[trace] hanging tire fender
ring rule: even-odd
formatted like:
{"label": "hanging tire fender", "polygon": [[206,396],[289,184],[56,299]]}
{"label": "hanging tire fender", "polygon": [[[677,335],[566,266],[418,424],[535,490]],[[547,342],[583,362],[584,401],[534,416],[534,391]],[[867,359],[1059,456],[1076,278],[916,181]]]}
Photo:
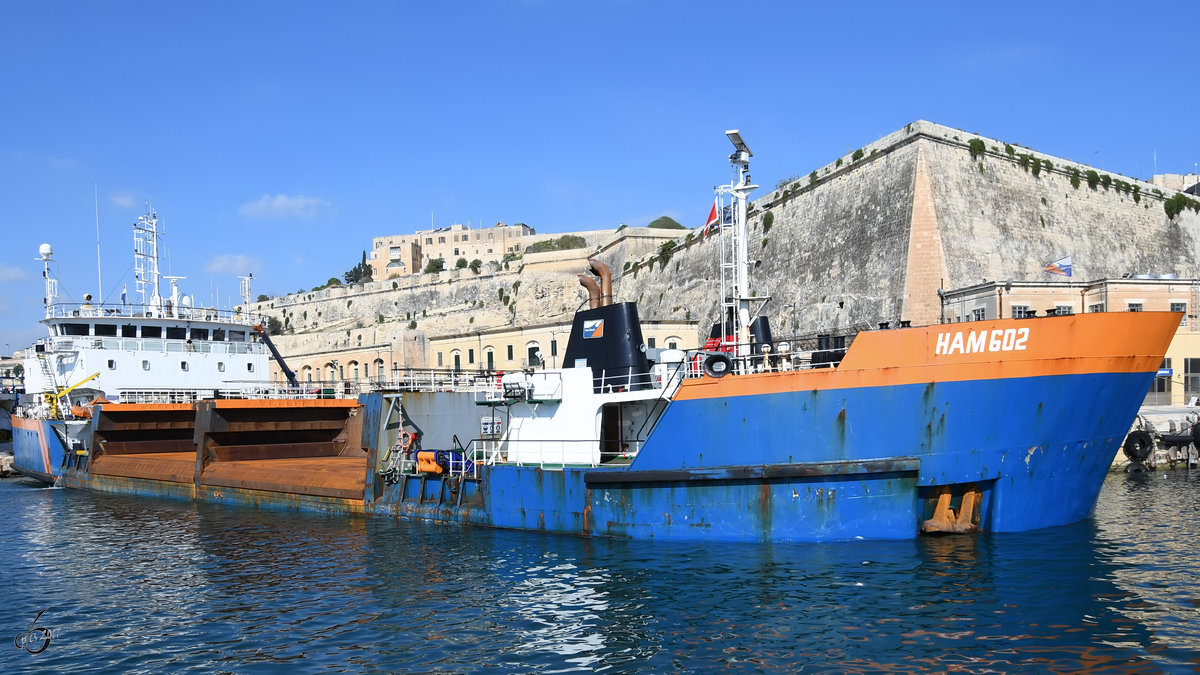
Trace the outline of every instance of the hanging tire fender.
{"label": "hanging tire fender", "polygon": [[720,378],[730,373],[732,369],[732,362],[729,356],[723,353],[714,353],[705,357],[702,364],[703,370],[706,376],[714,378]]}
{"label": "hanging tire fender", "polygon": [[1129,433],[1125,440],[1123,447],[1123,451],[1126,457],[1132,461],[1142,461],[1149,457],[1154,447],[1154,440],[1149,432],[1142,430],[1136,430]]}

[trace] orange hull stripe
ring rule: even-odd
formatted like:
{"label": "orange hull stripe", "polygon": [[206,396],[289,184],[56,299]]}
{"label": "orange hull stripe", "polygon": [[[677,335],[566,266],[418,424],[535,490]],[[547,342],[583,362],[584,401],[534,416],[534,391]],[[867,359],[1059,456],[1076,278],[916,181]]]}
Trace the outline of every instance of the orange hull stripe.
{"label": "orange hull stripe", "polygon": [[[885,331],[864,332],[857,336],[839,367],[684,381],[676,395],[676,401],[814,390],[830,390],[930,383],[1100,373],[1147,372],[1157,370],[1182,315],[1176,313],[1111,313],[1010,321],[974,322]],[[1005,351],[1005,331],[1028,329],[1028,334],[1009,334],[1011,349]],[[984,351],[961,353],[982,343]],[[1025,339],[1022,349],[1015,349],[1022,335]],[[955,334],[963,335],[956,349]],[[990,346],[997,346],[999,351],[987,351]],[[995,330],[997,343],[990,344]]]}

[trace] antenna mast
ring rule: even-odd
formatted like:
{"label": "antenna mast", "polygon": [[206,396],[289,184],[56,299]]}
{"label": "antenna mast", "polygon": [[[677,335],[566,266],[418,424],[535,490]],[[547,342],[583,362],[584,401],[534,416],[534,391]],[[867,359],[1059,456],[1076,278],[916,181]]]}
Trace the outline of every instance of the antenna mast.
{"label": "antenna mast", "polygon": [[[136,291],[141,294],[141,304],[155,307],[161,311],[162,300],[159,294],[159,279],[157,229],[157,214],[147,205],[147,214],[138,217],[134,225]],[[147,291],[151,293],[148,301]]]}
{"label": "antenna mast", "polygon": [[50,270],[50,263],[54,262],[52,258],[52,246],[48,243],[42,243],[39,248],[39,252],[40,258],[43,263],[43,274],[45,286],[44,296],[45,312],[47,318],[51,317],[53,312],[53,306],[57,298],[58,292],[58,280],[53,277]]}
{"label": "antenna mast", "polygon": [[[729,335],[733,327],[726,325],[733,313],[737,334],[737,355],[749,354],[751,313],[750,304],[754,299],[750,297],[747,212],[749,194],[760,186],[750,184],[749,160],[753,155],[737,129],[724,132],[735,147],[735,152],[728,157],[734,173],[730,184],[715,188],[718,195],[732,195],[730,222],[726,222],[724,206],[721,213],[719,229],[723,236],[728,230],[730,235],[728,257],[724,248],[725,242],[722,235],[721,272],[722,314],[721,318],[723,335]],[[732,276],[732,288],[727,288],[728,276]]]}
{"label": "antenna mast", "polygon": [[98,186],[94,183],[94,196],[96,227],[97,249],[97,268],[98,282],[97,293],[98,305],[103,305],[103,300],[102,294],[103,286],[101,272],[100,229],[100,224],[98,210]]}
{"label": "antenna mast", "polygon": [[239,276],[240,282],[240,294],[242,298],[242,305],[245,310],[249,310],[251,291],[251,281],[253,278],[253,273],[248,273],[248,276]]}

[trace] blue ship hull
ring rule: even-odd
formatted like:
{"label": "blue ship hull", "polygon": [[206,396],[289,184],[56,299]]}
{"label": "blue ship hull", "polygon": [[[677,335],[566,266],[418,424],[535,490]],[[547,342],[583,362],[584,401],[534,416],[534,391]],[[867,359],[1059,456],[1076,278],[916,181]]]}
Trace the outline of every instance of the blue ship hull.
{"label": "blue ship hull", "polygon": [[13,417],[13,443],[14,467],[20,474],[52,484],[62,471],[66,451],[59,435],[52,426],[63,423],[46,420],[38,420]]}
{"label": "blue ship hull", "polygon": [[[816,541],[864,538],[901,539],[913,537],[931,514],[935,489],[972,486],[980,491],[979,530],[1019,531],[1077,522],[1092,513],[1104,477],[1137,409],[1138,399],[1121,393],[1147,390],[1153,375],[1142,372],[1060,376],[780,393],[716,399],[673,401],[633,463],[627,467],[546,468],[503,465],[482,467],[479,481],[464,480],[456,491],[448,491],[440,480],[411,477],[391,485],[368,485],[368,510],[392,515],[511,528],[618,537],[680,539]],[[367,398],[368,420],[375,404]]]}

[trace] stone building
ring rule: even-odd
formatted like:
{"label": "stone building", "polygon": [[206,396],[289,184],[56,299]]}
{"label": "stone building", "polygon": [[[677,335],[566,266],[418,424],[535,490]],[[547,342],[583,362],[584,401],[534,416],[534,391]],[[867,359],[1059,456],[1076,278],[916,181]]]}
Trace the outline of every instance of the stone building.
{"label": "stone building", "polygon": [[1082,312],[1124,311],[1131,312],[1154,311],[1172,311],[1184,313],[1180,325],[1164,359],[1160,373],[1146,399],[1149,405],[1185,405],[1200,397],[1200,279],[1178,279],[1168,275],[1139,275],[1140,278],[1106,279],[1079,282],[1065,281],[994,281],[946,291],[942,308],[945,323],[953,323],[1010,317],[1017,318],[1052,315],[1064,316]]}
{"label": "stone building", "polygon": [[446,227],[418,231],[412,234],[389,236],[374,238],[369,262],[373,270],[373,278],[379,280],[410,274],[419,274],[430,260],[442,258],[447,267],[453,267],[458,258],[491,262],[502,260],[506,253],[520,254],[529,236],[536,234],[534,229],[524,224],[508,225],[497,223],[494,227],[473,229],[469,225],[455,224]]}

